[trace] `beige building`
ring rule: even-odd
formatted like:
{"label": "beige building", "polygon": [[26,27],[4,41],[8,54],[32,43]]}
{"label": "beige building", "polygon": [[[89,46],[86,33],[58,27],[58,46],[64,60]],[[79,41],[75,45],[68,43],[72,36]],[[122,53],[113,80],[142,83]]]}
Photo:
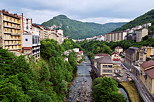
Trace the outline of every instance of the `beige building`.
{"label": "beige building", "polygon": [[127,32],[123,31],[119,32],[116,32],[104,34],[106,35],[103,37],[105,37],[105,41],[110,41],[108,42],[113,41],[118,41],[125,40],[125,38],[127,34]]}
{"label": "beige building", "polygon": [[111,56],[103,56],[105,57],[98,58],[93,60],[92,63],[92,70],[97,77],[106,77],[104,76],[108,77],[112,77],[116,74],[114,73],[119,73],[120,74],[121,73],[121,69],[123,69],[119,66],[121,65],[115,64],[113,62]]}
{"label": "beige building", "polygon": [[151,47],[145,46],[141,48],[146,52],[146,56],[147,58],[151,58],[154,57],[154,47]]}
{"label": "beige building", "polygon": [[138,61],[139,57],[139,48],[133,47],[129,47],[125,52],[125,58],[124,63],[130,67],[130,66],[135,65],[136,61]]}
{"label": "beige building", "polygon": [[97,76],[112,76],[114,71],[113,68],[113,64],[112,60],[110,56],[104,56],[104,57],[96,59],[93,60],[93,62],[94,68],[93,66],[94,72],[95,72]]}
{"label": "beige building", "polygon": [[3,10],[1,10],[0,13],[0,47],[4,48],[2,49],[7,49],[12,52],[13,52],[17,55],[21,55],[20,54],[22,51],[22,38],[21,23],[21,18],[20,16],[16,14],[12,14],[7,11]]}
{"label": "beige building", "polygon": [[147,61],[142,64],[141,65],[141,73],[140,78],[143,83],[148,90],[151,94],[154,94],[154,61],[150,60],[151,61]]}
{"label": "beige building", "polygon": [[138,42],[142,41],[142,38],[146,36],[147,34],[148,36],[148,29],[146,28],[141,29],[135,30],[136,36],[136,42]]}

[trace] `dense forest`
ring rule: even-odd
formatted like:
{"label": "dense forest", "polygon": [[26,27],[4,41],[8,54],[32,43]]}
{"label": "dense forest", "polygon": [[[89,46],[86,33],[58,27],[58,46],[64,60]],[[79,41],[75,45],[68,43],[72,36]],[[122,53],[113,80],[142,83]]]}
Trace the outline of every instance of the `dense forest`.
{"label": "dense forest", "polygon": [[133,27],[147,23],[154,23],[154,9],[150,11],[141,16],[140,16],[135,19],[124,25],[119,28],[118,28],[113,31],[119,31],[129,29]]}
{"label": "dense forest", "polygon": [[110,32],[123,25],[127,23],[123,22],[125,23],[113,23],[101,24],[93,23],[83,22],[75,20],[73,20],[69,18],[64,15],[61,15],[54,17],[48,21],[43,23],[42,22],[42,26],[46,27],[50,27],[54,25],[58,26],[55,28],[58,29],[58,27],[59,27],[64,30],[64,35],[70,37],[68,38],[79,39],[83,39],[88,37],[92,37],[98,35],[102,35],[102,34]]}
{"label": "dense forest", "polygon": [[69,82],[71,82],[73,78],[73,76],[76,70],[77,60],[76,54],[74,52],[70,53],[68,57],[69,61],[64,61],[64,58],[63,53],[66,49],[65,48],[69,49],[69,47],[74,48],[72,47],[77,45],[71,45],[72,44],[76,44],[71,41],[66,41],[63,43],[70,43],[70,45],[66,46],[66,44],[61,45],[56,42],[56,41],[48,39],[41,41],[41,58],[40,60],[36,62],[33,57],[27,58],[26,60],[25,56],[16,56],[12,53],[4,49],[0,49],[0,64],[1,68],[0,73],[0,101],[3,102],[55,102],[63,102],[68,91],[68,86]]}

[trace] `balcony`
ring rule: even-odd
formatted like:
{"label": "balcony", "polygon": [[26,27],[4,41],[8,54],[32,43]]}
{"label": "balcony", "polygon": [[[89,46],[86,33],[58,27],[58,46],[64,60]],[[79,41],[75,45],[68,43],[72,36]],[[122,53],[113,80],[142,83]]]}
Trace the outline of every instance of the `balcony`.
{"label": "balcony", "polygon": [[20,36],[22,34],[16,33],[11,33],[11,35],[16,36]]}
{"label": "balcony", "polygon": [[7,28],[20,30],[22,28],[15,26],[4,25],[4,28]]}
{"label": "balcony", "polygon": [[11,34],[13,32],[4,31],[4,34]]}
{"label": "balcony", "polygon": [[10,49],[7,50],[11,51],[22,50],[20,49],[22,48],[14,48]]}
{"label": "balcony", "polygon": [[21,41],[21,39],[12,39],[8,38],[3,40],[12,41]]}
{"label": "balcony", "polygon": [[5,44],[5,46],[17,46],[22,44],[16,43],[12,43],[10,44]]}
{"label": "balcony", "polygon": [[18,22],[13,21],[9,20],[3,19],[3,21],[15,24],[20,25],[20,23]]}

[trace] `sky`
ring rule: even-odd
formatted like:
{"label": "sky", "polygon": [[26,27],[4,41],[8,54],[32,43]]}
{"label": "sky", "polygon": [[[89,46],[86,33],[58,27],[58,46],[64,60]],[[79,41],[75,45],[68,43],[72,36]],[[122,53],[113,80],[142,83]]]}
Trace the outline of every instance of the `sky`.
{"label": "sky", "polygon": [[52,17],[63,14],[72,19],[73,19],[85,22],[93,22],[102,24],[112,22],[128,22],[141,15],[142,15],[147,12],[154,8],[154,0],[2,0],[0,1],[0,5],[1,9],[3,9],[7,10],[12,13],[17,13],[19,14],[24,13],[24,16],[28,18],[32,18],[33,19],[33,23],[37,23],[40,24],[51,19],[52,19]]}

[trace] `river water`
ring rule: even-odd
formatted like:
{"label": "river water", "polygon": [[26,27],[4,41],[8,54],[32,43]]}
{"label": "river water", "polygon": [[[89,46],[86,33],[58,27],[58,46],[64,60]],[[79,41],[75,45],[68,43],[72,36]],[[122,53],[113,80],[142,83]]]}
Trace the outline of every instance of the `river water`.
{"label": "river water", "polygon": [[87,56],[85,58],[86,61],[79,64],[77,67],[78,71],[77,69],[77,76],[74,80],[70,88],[67,100],[67,102],[90,102],[91,100],[91,90],[92,80],[90,75],[91,67],[91,63]]}
{"label": "river water", "polygon": [[[85,62],[80,63],[77,67],[78,71],[77,69],[77,77],[74,79],[72,84],[69,90],[69,93],[67,98],[67,102],[90,102],[92,101],[91,92],[92,80],[90,74],[91,68],[92,70],[91,65],[91,63],[87,56],[85,56]],[[129,102],[127,94],[123,88],[119,88],[119,89],[122,93],[127,98],[127,102]]]}

